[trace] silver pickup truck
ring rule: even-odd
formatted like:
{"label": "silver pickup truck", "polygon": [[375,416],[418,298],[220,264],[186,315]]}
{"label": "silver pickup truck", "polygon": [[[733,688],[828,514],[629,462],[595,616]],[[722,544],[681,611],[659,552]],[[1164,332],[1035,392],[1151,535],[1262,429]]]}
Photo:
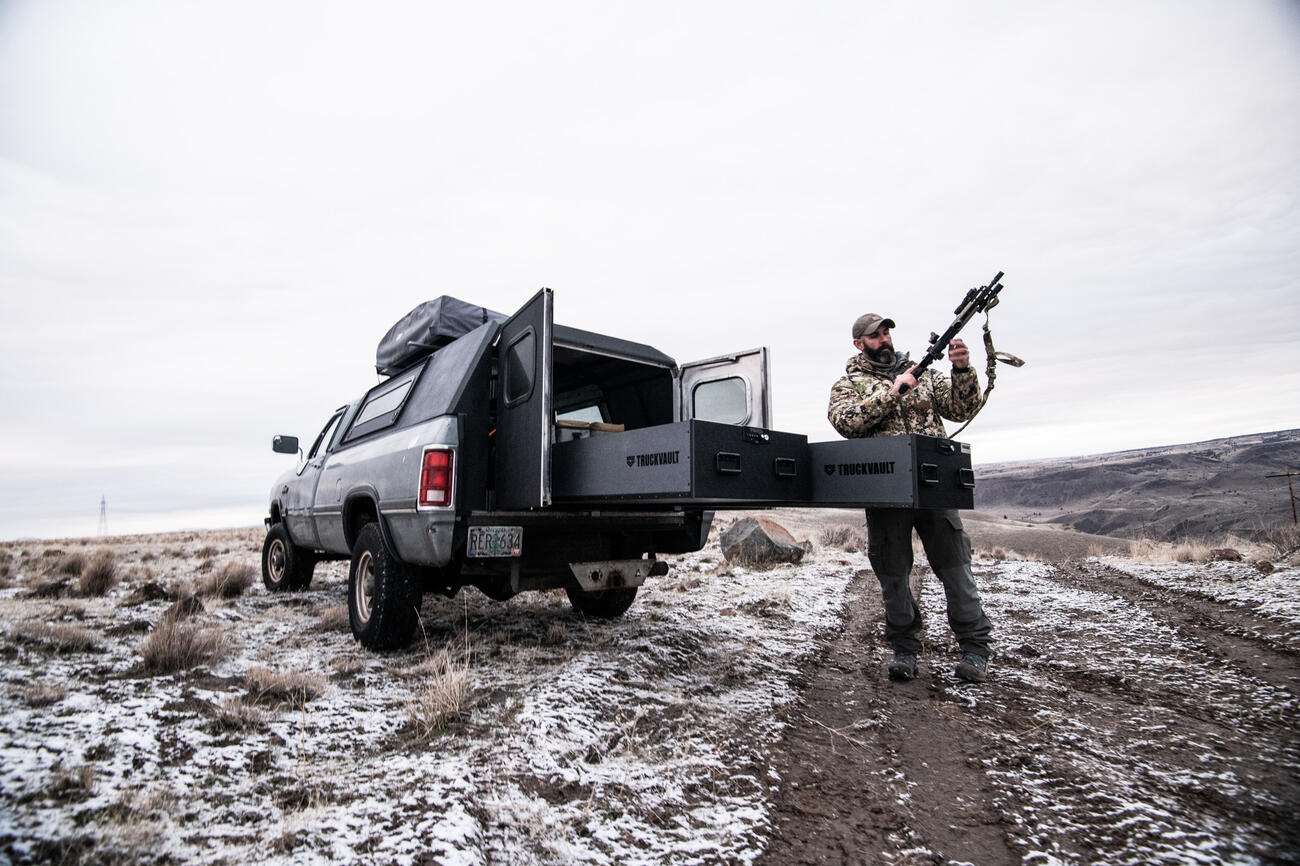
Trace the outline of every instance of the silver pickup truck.
{"label": "silver pickup truck", "polygon": [[[767,350],[758,349],[682,365],[652,347],[553,324],[553,292],[544,288],[510,318],[445,296],[421,305],[393,326],[376,351],[381,383],[332,414],[295,469],[279,477],[272,490],[262,560],[264,584],[273,592],[305,589],[321,559],[350,559],[348,602],[352,633],[367,648],[386,649],[407,645],[415,631],[424,592],[452,595],[469,585],[500,601],[522,591],[561,588],[584,615],[609,618],[624,614],[647,577],[668,572],[659,555],[696,551],[705,544],[714,510],[782,505],[972,507],[969,448],[958,443],[918,436],[819,443],[770,429]],[[296,437],[275,436],[274,451],[302,455]]]}

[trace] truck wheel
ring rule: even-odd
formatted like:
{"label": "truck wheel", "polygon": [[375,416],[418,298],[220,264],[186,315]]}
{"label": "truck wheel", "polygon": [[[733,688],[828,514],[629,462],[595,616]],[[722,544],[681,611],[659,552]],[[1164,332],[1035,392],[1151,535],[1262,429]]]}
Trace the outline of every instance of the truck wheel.
{"label": "truck wheel", "polygon": [[276,523],[268,531],[262,553],[262,571],[264,584],[270,592],[296,591],[306,589],[312,580],[315,558],[311,552],[294,544],[290,538],[283,523]]}
{"label": "truck wheel", "polygon": [[574,608],[586,616],[601,619],[612,619],[622,616],[632,604],[637,594],[637,587],[618,588],[592,592],[586,592],[571,587],[566,589],[570,601]]}
{"label": "truck wheel", "polygon": [[369,522],[362,529],[354,546],[349,575],[349,616],[353,634],[362,645],[370,649],[381,650],[401,648],[408,644],[418,623],[421,592],[418,583],[384,545],[378,524]]}

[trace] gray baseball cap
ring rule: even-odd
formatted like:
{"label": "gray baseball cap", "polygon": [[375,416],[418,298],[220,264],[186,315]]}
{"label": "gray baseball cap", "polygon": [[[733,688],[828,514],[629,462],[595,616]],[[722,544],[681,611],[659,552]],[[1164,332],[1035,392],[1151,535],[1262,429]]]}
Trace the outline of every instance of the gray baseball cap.
{"label": "gray baseball cap", "polygon": [[868,313],[861,316],[853,323],[852,336],[855,340],[865,335],[872,333],[882,326],[892,329],[897,326],[893,320],[875,313]]}

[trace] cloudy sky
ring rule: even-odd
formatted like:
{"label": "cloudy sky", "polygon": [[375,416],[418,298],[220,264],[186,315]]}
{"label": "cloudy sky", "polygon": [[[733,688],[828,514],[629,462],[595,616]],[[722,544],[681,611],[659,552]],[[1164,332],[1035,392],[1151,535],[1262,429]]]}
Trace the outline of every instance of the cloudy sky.
{"label": "cloudy sky", "polygon": [[1029,361],[1020,371],[1003,366],[990,405],[965,434],[979,463],[1099,452],[1300,426],[1300,6],[1292,2],[911,2],[473,3],[0,0],[0,538],[94,534],[103,496],[112,533],[258,523],[273,478],[293,460],[270,452],[272,433],[313,436],[332,409],[374,384],[374,343],[411,306],[444,293],[510,313],[542,286],[555,288],[557,321],[651,344],[682,362],[763,344],[771,348],[776,428],[835,439],[825,416],[826,393],[851,353],[849,324],[866,310],[895,317],[897,342],[917,355],[966,290],[1004,269],[1006,290],[992,320],[999,346]]}

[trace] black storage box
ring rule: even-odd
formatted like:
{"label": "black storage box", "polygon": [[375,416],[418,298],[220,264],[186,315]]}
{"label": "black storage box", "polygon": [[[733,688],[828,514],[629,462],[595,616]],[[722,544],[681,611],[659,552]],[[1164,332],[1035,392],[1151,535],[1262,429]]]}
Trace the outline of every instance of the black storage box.
{"label": "black storage box", "polygon": [[912,434],[896,436],[813,443],[809,446],[813,471],[812,500],[815,505],[967,509],[974,508],[974,480],[969,445],[942,438]]}
{"label": "black storage box", "polygon": [[690,500],[692,504],[754,503],[758,505],[807,502],[812,489],[807,438],[803,435],[693,420],[554,443],[552,450],[552,498],[555,503],[596,499],[662,503]]}

